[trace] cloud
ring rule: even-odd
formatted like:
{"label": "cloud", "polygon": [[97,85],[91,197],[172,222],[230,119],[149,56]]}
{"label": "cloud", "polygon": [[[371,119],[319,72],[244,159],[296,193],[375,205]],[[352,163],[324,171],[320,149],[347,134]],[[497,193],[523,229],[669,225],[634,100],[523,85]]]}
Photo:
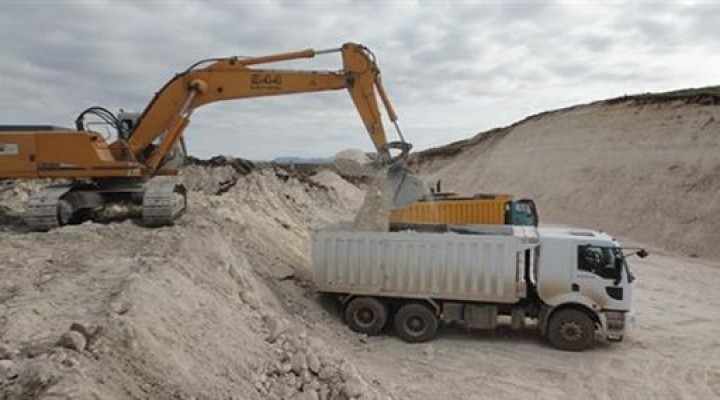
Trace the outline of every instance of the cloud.
{"label": "cloud", "polygon": [[[115,2],[107,0],[48,2],[27,0],[0,3],[0,73],[5,87],[0,93],[0,123],[49,123],[70,126],[78,112],[94,104],[140,111],[169,78],[201,58],[235,55],[262,55],[310,47],[329,48],[351,40],[369,45],[378,57],[384,81],[400,115],[406,137],[419,148],[460,139],[478,131],[512,123],[528,114],[623,94],[717,84],[717,55],[711,51],[720,41],[720,7],[708,3],[569,2],[369,1],[137,1]],[[348,147],[373,148],[346,92],[332,92],[235,101],[213,105],[197,110],[186,136],[191,152],[203,156],[226,152],[259,160],[284,155],[330,155]],[[292,68],[340,69],[340,58],[334,55],[279,65]]]}

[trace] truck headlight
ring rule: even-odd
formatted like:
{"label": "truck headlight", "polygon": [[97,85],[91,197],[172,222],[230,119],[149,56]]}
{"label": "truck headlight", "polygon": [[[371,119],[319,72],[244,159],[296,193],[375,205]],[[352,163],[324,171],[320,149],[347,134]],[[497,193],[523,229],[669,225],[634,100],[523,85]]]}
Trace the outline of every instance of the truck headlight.
{"label": "truck headlight", "polygon": [[611,311],[606,311],[605,313],[607,324],[607,329],[610,331],[621,331],[625,329],[625,312]]}

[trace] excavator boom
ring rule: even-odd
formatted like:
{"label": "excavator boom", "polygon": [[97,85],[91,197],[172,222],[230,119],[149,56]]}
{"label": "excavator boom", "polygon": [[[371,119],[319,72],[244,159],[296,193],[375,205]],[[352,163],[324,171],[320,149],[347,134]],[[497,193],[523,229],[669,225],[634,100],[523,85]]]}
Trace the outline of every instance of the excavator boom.
{"label": "excavator boom", "polygon": [[[365,46],[347,42],[339,48],[315,51],[311,49],[248,58],[232,57],[201,61],[175,76],[160,89],[139,117],[126,119],[101,107],[90,107],[76,118],[76,130],[60,128],[46,129],[40,126],[26,127],[0,127],[0,179],[66,178],[73,181],[69,184],[56,184],[42,191],[29,201],[27,222],[33,229],[43,230],[104,215],[108,205],[122,205],[151,225],[171,224],[185,210],[185,188],[153,177],[173,173],[172,159],[194,110],[206,104],[228,100],[347,89],[377,152],[381,163],[394,165],[391,183],[398,185],[414,184],[414,188],[421,186],[417,179],[412,179],[398,165],[411,149],[399,130],[396,114],[382,84],[374,56]],[[341,53],[343,67],[339,70],[300,70],[263,68],[266,64],[309,58],[328,53]],[[91,113],[117,129],[117,139],[110,144],[103,135],[87,129],[84,120]],[[390,120],[396,127],[400,141],[389,142],[383,125],[380,104],[384,107]],[[399,186],[394,190],[404,204],[421,194],[414,190],[400,190]],[[400,149],[400,155],[391,156],[390,149]]]}
{"label": "excavator boom", "polygon": [[[379,78],[380,72],[369,51],[364,46],[348,43],[339,48],[321,51],[307,50],[259,57],[243,58],[234,57],[207,61],[208,65],[197,65],[174,77],[158,93],[143,113],[128,140],[129,153],[140,160],[146,155],[151,172],[156,171],[167,154],[178,142],[193,110],[210,103],[229,100],[347,89],[377,151],[383,157],[389,157],[386,134],[382,122],[378,99],[379,95],[393,123],[397,118]],[[325,54],[338,51],[342,54],[343,68],[339,71],[307,71],[252,68],[256,65],[314,57],[318,54]],[[148,154],[147,149],[157,138],[162,138],[161,145]]]}

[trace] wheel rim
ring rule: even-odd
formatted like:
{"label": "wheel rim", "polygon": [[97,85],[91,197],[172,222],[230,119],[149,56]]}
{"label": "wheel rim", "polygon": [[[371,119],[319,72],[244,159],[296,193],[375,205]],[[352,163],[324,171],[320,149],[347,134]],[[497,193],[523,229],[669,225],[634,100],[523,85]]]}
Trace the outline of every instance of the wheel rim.
{"label": "wheel rim", "polygon": [[407,318],[404,323],[406,332],[414,336],[418,336],[423,334],[427,329],[427,325],[423,319],[418,316],[414,315]]}
{"label": "wheel rim", "polygon": [[577,322],[573,321],[565,321],[559,325],[559,330],[560,336],[565,340],[569,342],[576,342],[582,339],[583,333],[582,327]]}
{"label": "wheel rim", "polygon": [[359,326],[363,327],[367,327],[371,326],[374,322],[376,318],[374,312],[370,308],[362,307],[355,311],[354,316],[355,321]]}

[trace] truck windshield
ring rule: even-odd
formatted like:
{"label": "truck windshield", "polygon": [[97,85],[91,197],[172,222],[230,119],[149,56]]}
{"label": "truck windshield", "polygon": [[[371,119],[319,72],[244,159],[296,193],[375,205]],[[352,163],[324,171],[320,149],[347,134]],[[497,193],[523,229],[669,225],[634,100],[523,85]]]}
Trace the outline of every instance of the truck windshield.
{"label": "truck windshield", "polygon": [[590,272],[604,278],[619,281],[624,263],[621,250],[615,247],[607,247],[588,245],[580,245],[578,248],[578,269],[584,271]]}
{"label": "truck windshield", "polygon": [[537,226],[538,222],[534,208],[534,203],[531,203],[531,200],[521,200],[517,201],[511,201],[506,204],[506,223],[513,225],[524,226]]}

